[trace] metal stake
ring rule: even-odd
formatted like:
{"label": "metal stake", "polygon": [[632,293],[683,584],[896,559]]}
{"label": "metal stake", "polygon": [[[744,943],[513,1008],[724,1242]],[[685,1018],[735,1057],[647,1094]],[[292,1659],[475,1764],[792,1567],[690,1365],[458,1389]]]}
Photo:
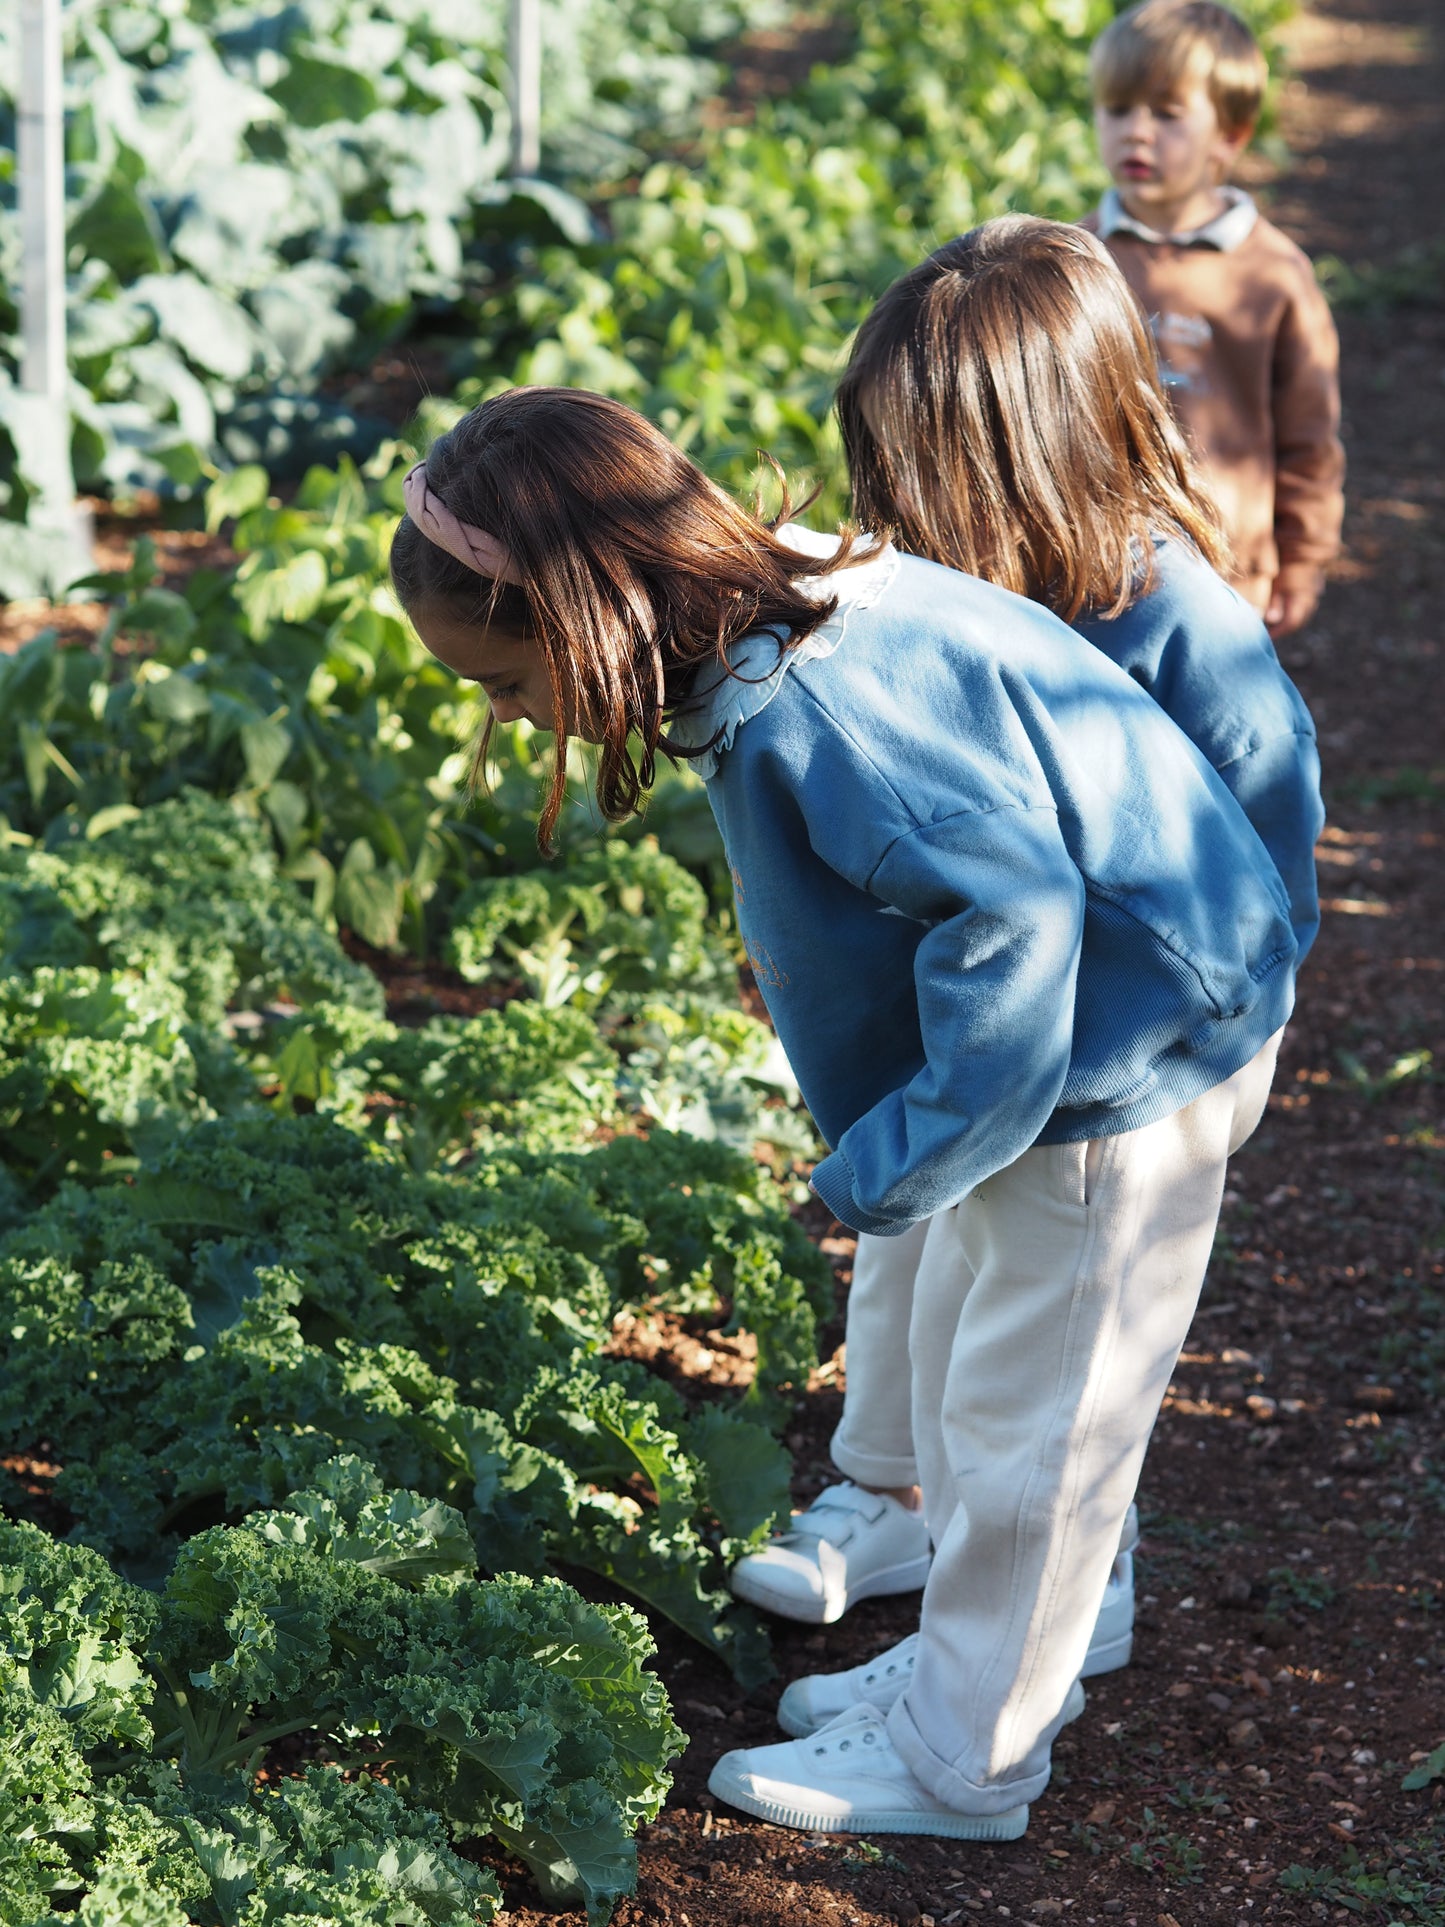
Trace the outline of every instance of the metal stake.
{"label": "metal stake", "polygon": [[511,166],[514,177],[536,177],[540,166],[541,68],[541,33],[540,0],[510,0],[509,28],[510,101],[512,121]]}
{"label": "metal stake", "polygon": [[23,476],[31,491],[25,547],[37,588],[58,589],[90,567],[89,517],[76,509],[71,465],[65,320],[65,234],[61,0],[21,0],[21,80],[17,129],[18,197],[22,243],[22,350],[20,391],[12,396],[9,422]]}

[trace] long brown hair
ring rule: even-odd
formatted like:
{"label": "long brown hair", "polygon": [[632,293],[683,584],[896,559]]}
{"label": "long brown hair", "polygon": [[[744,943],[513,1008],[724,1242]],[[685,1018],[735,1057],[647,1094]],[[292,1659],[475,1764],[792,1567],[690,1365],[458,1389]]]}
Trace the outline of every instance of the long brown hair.
{"label": "long brown hair", "polygon": [[1225,554],[1217,514],[1201,484],[1159,384],[1150,336],[1130,288],[1101,243],[1080,228],[1016,214],[988,222],[940,249],[889,288],[861,326],[836,398],[857,518],[862,527],[895,534],[904,549],[1042,602],[1068,621],[1083,611],[1116,615],[1149,585],[1153,533],[1176,532],[1217,567]]}
{"label": "long brown hair", "polygon": [[[639,414],[612,400],[586,391],[537,387],[508,390],[471,412],[433,445],[426,458],[426,483],[454,515],[498,538],[523,578],[520,586],[483,579],[431,542],[405,517],[394,539],[390,564],[398,597],[410,613],[432,606],[461,621],[502,631],[535,645],[545,664],[556,721],[554,766],[537,836],[548,851],[564,798],[569,719],[586,718],[589,739],[598,745],[596,799],[611,821],[632,814],[655,777],[657,754],[678,755],[663,734],[666,717],[682,703],[698,666],[712,660],[727,668],[730,648],[748,634],[771,631],[781,650],[797,645],[833,613],[837,599],[798,586],[856,560],[846,536],[834,556],[801,556],[772,532],[793,511],[785,488],[777,521],[767,523],[740,507]],[[493,728],[489,717],[476,754],[481,769]]]}

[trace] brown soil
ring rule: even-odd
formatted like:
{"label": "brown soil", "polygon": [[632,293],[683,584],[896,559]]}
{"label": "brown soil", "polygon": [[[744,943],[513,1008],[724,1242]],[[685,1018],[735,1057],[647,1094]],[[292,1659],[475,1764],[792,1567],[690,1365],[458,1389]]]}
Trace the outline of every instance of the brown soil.
{"label": "brown soil", "polygon": [[[142,535],[148,536],[155,545],[158,585],[176,590],[200,568],[226,569],[235,566],[236,556],[223,539],[193,528],[161,526],[161,505],[158,498],[143,491],[123,508],[101,500],[85,499],[81,504],[93,517],[92,567],[95,573],[123,571],[130,565],[134,545]],[[0,602],[0,654],[12,652],[44,630],[52,629],[63,643],[89,645],[103,629],[109,608],[104,600],[52,602],[39,596]]]}
{"label": "brown soil", "polygon": [[[996,1848],[888,1837],[864,1844],[765,1827],[730,1812],[704,1791],[708,1769],[727,1747],[776,1740],[774,1687],[744,1698],[720,1669],[664,1634],[660,1666],[691,1739],[663,1818],[640,1835],[640,1890],[617,1910],[615,1927],[755,1927],[1062,1919],[1137,1927],[1217,1927],[1339,1919],[1445,1923],[1443,1786],[1405,1793],[1401,1778],[1445,1737],[1445,1457],[1438,1409],[1445,1378],[1442,1070],[1445,1066],[1445,738],[1436,683],[1445,561],[1438,516],[1445,421],[1445,311],[1420,274],[1420,301],[1341,315],[1351,479],[1347,547],[1320,618],[1281,651],[1320,724],[1331,821],[1320,850],[1325,915],[1265,1123],[1233,1167],[1215,1265],[1145,1465],[1136,1657],[1128,1670],[1091,1681],[1087,1714],[1056,1743],[1054,1780],[1021,1843]],[[1441,240],[1437,114],[1445,67],[1429,0],[1326,0],[1294,22],[1279,123],[1296,158],[1280,177],[1256,160],[1249,174],[1276,217],[1312,253],[1375,269]],[[827,1631],[780,1626],[775,1643],[781,1678],[853,1665],[916,1626],[917,1597],[868,1603]],[[840,1410],[841,1357],[799,1401],[790,1434],[800,1503],[832,1479],[826,1442]],[[1365,1870],[1335,1890],[1302,1890],[1287,1869],[1344,1867],[1356,1851]],[[539,1927],[547,1917],[503,1862],[511,1923]],[[851,1245],[841,1226],[818,1226],[839,1262],[840,1299]]]}
{"label": "brown soil", "polygon": [[523,993],[519,981],[473,983],[435,961],[423,964],[408,953],[379,951],[343,927],[341,941],[348,954],[371,970],[383,986],[388,1016],[396,1023],[419,1026],[435,1016],[470,1018],[505,1005]]}

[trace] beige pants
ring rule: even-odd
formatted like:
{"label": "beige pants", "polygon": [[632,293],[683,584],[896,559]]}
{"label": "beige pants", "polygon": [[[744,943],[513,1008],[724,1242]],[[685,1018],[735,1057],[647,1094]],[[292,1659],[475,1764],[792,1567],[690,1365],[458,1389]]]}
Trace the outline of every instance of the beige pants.
{"label": "beige pants", "polygon": [[[927,1225],[914,1283],[908,1335],[912,1408],[906,1430],[890,1390],[890,1431],[844,1466],[885,1468],[868,1483],[907,1484],[914,1456],[937,1553],[923,1598],[919,1656],[913,1682],[889,1715],[890,1734],[913,1772],[939,1799],[963,1811],[992,1814],[1035,1798],[1048,1781],[1050,1749],[1067,1693],[1083,1661],[1155,1418],[1193,1315],[1210,1253],[1229,1155],[1251,1134],[1265,1107],[1279,1036],[1236,1075],[1172,1117],[1123,1136],[1033,1149]],[[872,1384],[877,1361],[854,1355],[850,1317],[850,1420],[858,1386]],[[894,1321],[892,1376],[903,1377]]]}
{"label": "beige pants", "polygon": [[912,1425],[912,1391],[908,1347],[914,1285],[931,1220],[925,1219],[897,1238],[859,1235],[846,1311],[846,1386],[843,1415],[829,1447],[834,1464],[849,1478],[866,1487],[884,1489],[911,1486],[919,1481]]}

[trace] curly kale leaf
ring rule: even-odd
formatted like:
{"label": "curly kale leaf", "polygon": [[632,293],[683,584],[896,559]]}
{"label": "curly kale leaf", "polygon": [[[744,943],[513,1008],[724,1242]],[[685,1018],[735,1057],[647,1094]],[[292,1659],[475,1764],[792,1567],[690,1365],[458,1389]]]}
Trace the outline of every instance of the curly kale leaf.
{"label": "curly kale leaf", "polygon": [[475,1548],[461,1516],[451,1507],[408,1491],[385,1491],[373,1467],[354,1455],[342,1455],[320,1466],[309,1489],[289,1495],[285,1510],[267,1515],[258,1528],[273,1542],[302,1545],[401,1583],[414,1584],[422,1579],[473,1574],[476,1562]]}
{"label": "curly kale leaf", "polygon": [[54,1707],[37,1702],[11,1661],[0,1660],[0,1851],[0,1920],[7,1927],[26,1927],[46,1914],[52,1896],[71,1892],[82,1883],[78,1867],[93,1836],[92,1777],[73,1723]]}
{"label": "curly kale leaf", "polygon": [[[0,1765],[0,1816],[24,1822],[25,1831],[9,1833],[0,1876],[0,1919],[9,1927],[187,1927],[195,1921],[241,1927],[298,1927],[320,1915],[338,1927],[456,1927],[492,1920],[500,1902],[495,1880],[454,1852],[442,1816],[410,1805],[395,1789],[367,1778],[346,1782],[332,1769],[309,1767],[274,1786],[218,1781],[190,1784],[162,1762],[94,1779],[74,1748],[65,1763],[75,1786],[63,1808],[56,1799],[54,1765],[35,1743],[45,1724],[0,1700],[0,1735],[26,1748],[25,1764],[48,1795],[31,1798],[23,1815],[6,1808],[5,1768]],[[51,1914],[45,1904],[64,1897],[73,1910]]]}
{"label": "curly kale leaf", "polygon": [[750,1156],[761,1146],[779,1168],[794,1160],[816,1160],[822,1153],[779,1043],[768,1027],[745,1012],[689,990],[669,990],[667,996],[613,997],[607,1013],[609,1040],[621,1058],[619,1086],[624,1103],[665,1129],[705,1140],[716,1140]]}
{"label": "curly kale leaf", "polygon": [[[469,1536],[457,1513],[418,1494],[385,1489],[366,1463],[343,1456],[277,1510],[198,1534],[180,1550],[158,1601],[122,1580],[93,1551],[55,1543],[33,1527],[0,1525],[0,1730],[24,1743],[0,1752],[0,1814],[27,1848],[0,1899],[22,1896],[35,1920],[46,1895],[87,1895],[95,1919],[129,1919],[132,1877],[192,1913],[197,1901],[244,1927],[289,1917],[335,1885],[334,1919],[373,1923],[488,1918],[496,1889],[449,1851],[443,1821],[457,1834],[495,1834],[526,1859],[549,1890],[582,1901],[597,1922],[635,1881],[634,1827],[657,1812],[668,1786],[667,1764],[683,1744],[660,1683],[645,1667],[653,1648],[642,1620],[627,1608],[591,1606],[558,1580],[474,1580]],[[253,1770],[270,1744],[301,1731],[351,1755],[354,1767],[384,1766],[389,1785],[347,1784],[320,1770],[270,1788],[253,1784]]]}
{"label": "curly kale leaf", "polygon": [[173,985],[79,966],[0,977],[0,1158],[33,1187],[44,1187],[70,1172],[98,1177],[111,1157],[158,1150],[186,1122],[215,1113],[210,1095],[230,1103],[238,1088],[227,1080],[223,1051],[204,1051],[204,1073],[193,1049],[185,1004]]}
{"label": "curly kale leaf", "polygon": [[199,1125],[126,1186],[68,1192],[0,1245],[0,1320],[11,1335],[10,1369],[0,1397],[0,1434],[22,1448],[45,1436],[64,1442],[57,1492],[88,1541],[112,1551],[135,1576],[157,1580],[175,1534],[277,1502],[338,1452],[363,1456],[386,1480],[462,1509],[485,1568],[536,1572],[550,1560],[576,1561],[620,1584],[750,1670],[763,1662],[724,1586],[716,1541],[747,1538],[773,1509],[782,1456],[748,1433],[746,1450],[693,1456],[685,1407],[665,1382],[607,1354],[615,1316],[635,1290],[682,1281],[673,1298],[714,1308],[714,1271],[737,1284],[754,1264],[790,1318],[784,1337],[808,1331],[781,1256],[792,1226],[763,1200],[754,1168],[713,1144],[620,1141],[586,1155],[491,1162],[463,1178],[415,1177],[390,1153],[325,1120],[261,1117]]}
{"label": "curly kale leaf", "polygon": [[729,1330],[748,1329],[758,1336],[758,1372],[749,1396],[754,1411],[779,1413],[770,1396],[781,1386],[803,1382],[817,1358],[816,1325],[831,1310],[832,1281],[827,1262],[788,1215],[776,1191],[756,1165],[724,1145],[659,1131],[644,1139],[620,1137],[581,1158],[564,1161],[569,1175],[592,1194],[601,1218],[625,1231],[607,1255],[621,1305],[649,1300],[685,1314],[715,1310],[721,1300],[729,1301]]}
{"label": "curly kale leaf", "polygon": [[700,885],[650,837],[631,843],[614,840],[584,850],[553,869],[479,881],[457,901],[447,959],[470,981],[521,978],[538,1002],[550,1007],[570,1002],[591,1009],[613,995],[677,985],[730,987],[733,972],[725,949],[707,927],[707,897]]}
{"label": "curly kale leaf", "polygon": [[148,1743],[151,1684],[137,1658],[156,1624],[156,1607],[148,1595],[119,1577],[99,1555],[81,1546],[60,1544],[30,1524],[0,1522],[0,1676],[11,1689],[24,1689],[33,1703],[63,1717],[87,1750],[103,1748],[113,1752]]}
{"label": "curly kale leaf", "polygon": [[588,1019],[574,1010],[549,1010],[524,1000],[467,1020],[436,1018],[418,1029],[405,1028],[348,1007],[319,1003],[278,1025],[264,1039],[260,1069],[276,1082],[278,1106],[290,1107],[297,1099],[399,1148],[416,1172],[440,1167],[482,1146],[504,1142],[538,1150],[578,1147],[618,1116],[615,1060]]}
{"label": "curly kale leaf", "polygon": [[[285,1510],[200,1534],[183,1546],[164,1590],[154,1656],[168,1690],[168,1715],[157,1709],[160,1750],[176,1749],[184,1777],[227,1770],[288,1731],[315,1730],[385,1762],[391,1783],[465,1832],[499,1834],[545,1878],[583,1899],[598,1919],[634,1879],[632,1828],[657,1810],[667,1786],[666,1764],[681,1744],[659,1682],[642,1669],[652,1647],[641,1621],[626,1608],[591,1607],[558,1581],[511,1578],[476,1584],[453,1570],[436,1577],[420,1565],[449,1565],[462,1543],[461,1521],[413,1495],[383,1495],[354,1463],[331,1467],[321,1493],[299,1495]],[[390,1562],[412,1583],[403,1587],[380,1569]]]}
{"label": "curly kale leaf", "polygon": [[280,997],[303,1003],[327,997],[379,1012],[382,992],[373,975],[347,958],[289,879],[281,875],[268,831],[221,800],[193,791],[147,808],[95,840],[81,840],[52,852],[0,851],[0,970],[84,964],[174,985],[192,1021],[215,1029],[230,1006],[255,1007]]}

